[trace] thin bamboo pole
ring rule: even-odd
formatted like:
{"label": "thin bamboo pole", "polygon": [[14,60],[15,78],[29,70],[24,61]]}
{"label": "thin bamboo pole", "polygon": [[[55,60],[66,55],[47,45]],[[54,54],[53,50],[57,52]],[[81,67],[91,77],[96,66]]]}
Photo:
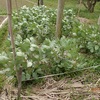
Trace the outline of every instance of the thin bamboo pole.
{"label": "thin bamboo pole", "polygon": [[[14,37],[12,29],[12,4],[11,0],[7,0],[7,7],[8,21],[8,28],[10,35],[11,39],[11,43],[13,54],[13,59],[15,63],[16,58],[15,46],[14,41]],[[14,69],[16,70],[16,75],[18,82],[18,89],[17,100],[20,100],[21,87],[22,73],[22,68],[17,69],[16,64],[14,65]]]}
{"label": "thin bamboo pole", "polygon": [[10,34],[11,39],[11,43],[13,54],[13,60],[15,61],[16,54],[15,49],[14,38],[12,28],[12,4],[11,0],[7,0],[7,8],[8,22],[8,30]]}
{"label": "thin bamboo pole", "polygon": [[61,36],[61,30],[62,24],[63,12],[65,0],[58,0],[58,9],[57,14],[56,27],[56,31],[55,36],[58,38],[62,37]]}
{"label": "thin bamboo pole", "polygon": [[82,4],[82,0],[79,0],[79,3],[77,16],[79,17],[80,12]]}
{"label": "thin bamboo pole", "polygon": [[98,22],[97,23],[99,27],[99,32],[100,30],[100,17],[99,15]]}

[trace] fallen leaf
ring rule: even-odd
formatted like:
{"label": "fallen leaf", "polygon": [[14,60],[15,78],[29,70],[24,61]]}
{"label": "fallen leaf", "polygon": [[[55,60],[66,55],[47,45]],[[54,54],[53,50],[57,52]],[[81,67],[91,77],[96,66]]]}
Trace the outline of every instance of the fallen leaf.
{"label": "fallen leaf", "polygon": [[96,93],[100,93],[100,88],[96,87],[92,88],[91,87],[91,92]]}

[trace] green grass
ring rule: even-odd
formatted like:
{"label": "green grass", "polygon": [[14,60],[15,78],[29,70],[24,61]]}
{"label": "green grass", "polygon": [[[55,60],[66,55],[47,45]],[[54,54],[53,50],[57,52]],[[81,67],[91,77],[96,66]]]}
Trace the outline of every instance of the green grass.
{"label": "green grass", "polygon": [[[84,17],[89,19],[93,21],[93,22],[97,22],[98,17],[99,17],[100,12],[100,8],[99,5],[100,7],[100,2],[96,2],[98,3],[96,4],[94,13],[91,13],[88,11],[87,10],[82,4],[80,10],[79,16],[80,14],[80,17]],[[74,10],[76,14],[76,16],[79,9],[79,5],[77,1],[78,0],[67,0],[65,3],[65,7],[66,9],[70,9],[70,8]],[[56,8],[57,8],[57,1],[59,0],[44,0],[45,5],[49,7]],[[37,0],[32,0],[35,1]]]}
{"label": "green grass", "polygon": [[[100,2],[96,2],[98,3],[96,4],[94,13],[91,13],[88,11],[87,10],[83,5],[81,5],[80,12],[79,14],[81,18],[82,17],[87,18],[91,20],[93,24],[97,23],[98,18],[100,14]],[[76,0],[67,0],[65,3],[65,7],[66,9],[70,9],[70,8],[74,10],[77,16],[77,13],[79,9],[78,1]],[[49,7],[56,8],[57,8],[57,4],[58,0],[44,0],[44,4]],[[36,3],[38,1],[36,0],[32,0]]]}
{"label": "green grass", "polygon": [[[6,0],[2,0],[4,1],[0,0],[0,15],[5,14],[3,15],[7,14],[7,13]],[[17,2],[18,8],[23,7],[21,6],[26,5],[32,7],[34,5],[30,3],[25,0],[16,0]],[[15,0],[12,0],[12,6],[13,10],[16,10],[17,8]],[[32,1],[33,0],[31,0],[31,1]]]}
{"label": "green grass", "polygon": [[[81,16],[79,17],[82,17],[90,19],[93,24],[96,24],[99,16],[100,15],[99,11],[100,13],[100,9],[99,5],[100,7],[100,2],[96,2],[98,3],[96,4],[94,13],[89,13],[86,8],[82,5],[81,6],[79,15]],[[72,8],[75,12],[76,14],[76,16],[79,8],[78,1],[76,0],[67,0],[65,3],[65,8],[70,9],[68,8]],[[30,6],[31,7],[35,5],[37,5],[37,0],[29,0],[32,1],[34,4],[31,3],[26,0],[17,0],[17,2],[18,8],[22,7],[24,5]],[[57,8],[57,4],[58,0],[44,0],[44,5],[45,5],[52,8]],[[0,15],[3,14],[5,15],[7,13],[6,6],[6,0],[2,1],[3,0],[0,0]],[[15,0],[12,0],[12,5],[13,11],[17,9]]]}
{"label": "green grass", "polygon": [[2,75],[0,75],[0,92],[1,94],[4,84],[5,77]]}
{"label": "green grass", "polygon": [[[6,40],[8,32],[7,34],[7,24],[5,24],[2,28],[1,30],[0,28],[0,53],[5,50],[6,50],[7,44]],[[2,90],[4,85],[4,82],[5,78],[4,80],[5,76],[0,74],[0,94]],[[1,70],[3,66],[1,64],[0,66],[0,70]]]}
{"label": "green grass", "polygon": [[2,29],[0,29],[0,47],[1,47],[3,42],[5,39],[5,37],[7,33],[7,25],[8,24],[4,25]]}

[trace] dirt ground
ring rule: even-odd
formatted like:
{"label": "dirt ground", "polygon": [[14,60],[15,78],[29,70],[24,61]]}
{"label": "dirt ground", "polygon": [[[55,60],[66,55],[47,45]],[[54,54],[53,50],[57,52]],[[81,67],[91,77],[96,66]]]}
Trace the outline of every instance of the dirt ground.
{"label": "dirt ground", "polygon": [[[41,83],[43,84],[28,85],[22,89],[21,93],[21,97],[22,99],[20,100],[100,100],[100,77],[98,75],[96,76],[92,73],[88,75],[83,75],[82,77],[70,78],[65,77],[59,80],[55,80],[55,79],[51,77],[52,78],[45,78],[45,82]],[[1,94],[0,96],[0,100],[17,100],[15,99],[17,96],[17,88],[14,87],[11,81],[9,85],[8,83],[9,83],[8,81],[4,88],[4,90]]]}

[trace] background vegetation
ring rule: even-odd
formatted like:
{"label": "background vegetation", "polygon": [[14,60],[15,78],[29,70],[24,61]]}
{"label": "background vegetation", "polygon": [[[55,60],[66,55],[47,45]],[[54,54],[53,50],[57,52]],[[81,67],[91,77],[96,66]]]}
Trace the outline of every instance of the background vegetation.
{"label": "background vegetation", "polygon": [[[96,23],[99,16],[100,6],[99,8],[100,2],[97,2],[95,8],[94,13],[89,13],[85,7],[83,6],[85,5],[81,5],[80,10],[80,15],[79,13],[80,17],[84,17],[90,19],[91,19],[91,23]],[[77,0],[70,0],[72,1],[68,0],[67,0],[65,4],[65,8],[70,9],[68,8],[72,8],[76,13],[76,16],[78,14],[79,4]],[[31,3],[26,0],[16,0],[18,1],[17,4],[19,8],[24,5],[31,6],[31,8],[34,4],[37,5],[37,0],[29,0],[35,3],[33,4]],[[49,7],[56,8],[57,8],[57,0],[44,0],[44,4]],[[4,1],[0,0],[1,4],[0,9],[0,14],[6,14],[6,0]],[[16,8],[16,5],[15,0],[12,0],[13,10],[17,9]]]}

